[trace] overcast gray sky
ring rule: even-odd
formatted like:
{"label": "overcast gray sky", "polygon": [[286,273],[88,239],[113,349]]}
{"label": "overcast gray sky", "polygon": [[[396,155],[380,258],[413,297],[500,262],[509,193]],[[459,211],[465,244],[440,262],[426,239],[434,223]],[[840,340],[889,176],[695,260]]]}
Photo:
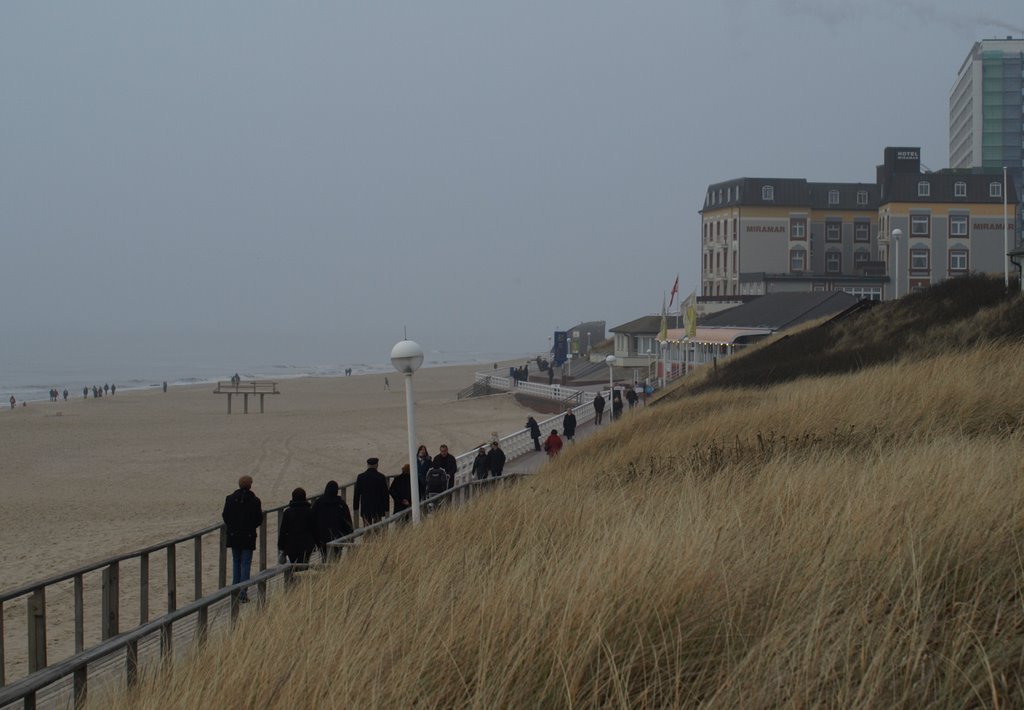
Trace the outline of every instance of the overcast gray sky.
{"label": "overcast gray sky", "polygon": [[885,145],[921,145],[923,162],[934,170],[947,165],[947,97],[958,69],[975,39],[1024,33],[1020,0],[975,3],[811,0],[508,2],[130,2],[3,2],[0,15],[0,344],[46,332],[103,334],[207,344],[269,330],[274,356],[304,362],[385,358],[404,327],[428,349],[510,351],[542,349],[552,329],[601,318],[613,325],[657,309],[678,271],[684,294],[698,287],[699,210],[707,183],[747,175],[870,181]]}

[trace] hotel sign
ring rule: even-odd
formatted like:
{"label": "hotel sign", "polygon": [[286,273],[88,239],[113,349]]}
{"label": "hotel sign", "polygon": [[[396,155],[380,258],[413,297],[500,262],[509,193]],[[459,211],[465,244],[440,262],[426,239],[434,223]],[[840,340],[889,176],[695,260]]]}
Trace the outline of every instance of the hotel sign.
{"label": "hotel sign", "polygon": [[[1004,229],[1004,223],[1001,221],[996,222],[992,221],[975,221],[972,228],[976,231],[995,231],[1002,232]],[[1008,221],[1006,227],[1009,232],[1013,233],[1015,229],[1015,225],[1013,221]]]}
{"label": "hotel sign", "polygon": [[766,220],[754,223],[745,223],[743,230],[745,234],[784,234],[788,232],[789,226],[788,220]]}

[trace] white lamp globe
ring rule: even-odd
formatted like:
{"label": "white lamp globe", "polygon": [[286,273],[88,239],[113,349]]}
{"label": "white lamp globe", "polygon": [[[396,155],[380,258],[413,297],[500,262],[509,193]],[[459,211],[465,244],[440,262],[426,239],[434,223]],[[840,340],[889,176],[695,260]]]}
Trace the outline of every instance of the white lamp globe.
{"label": "white lamp globe", "polygon": [[608,355],[605,359],[606,364],[610,366],[612,366],[616,363],[617,359],[616,356],[612,355]]}
{"label": "white lamp globe", "polygon": [[405,374],[412,374],[422,365],[424,354],[422,349],[416,342],[409,340],[404,340],[399,342],[393,347],[390,357],[393,367],[399,372]]}

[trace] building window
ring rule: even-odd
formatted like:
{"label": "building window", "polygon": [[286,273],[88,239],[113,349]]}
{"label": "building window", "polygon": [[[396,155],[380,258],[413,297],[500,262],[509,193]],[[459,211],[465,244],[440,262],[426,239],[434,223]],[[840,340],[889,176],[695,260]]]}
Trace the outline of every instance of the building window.
{"label": "building window", "polygon": [[994,182],[989,184],[989,193],[990,197],[1002,197],[1002,184],[998,182]]}
{"label": "building window", "polygon": [[839,205],[839,190],[830,190],[828,193],[828,205]]}
{"label": "building window", "polygon": [[967,238],[969,236],[968,219],[968,215],[950,215],[949,219],[950,233],[951,237]]}
{"label": "building window", "polygon": [[930,233],[930,217],[927,215],[911,215],[911,234],[915,236],[928,236]]}
{"label": "building window", "polygon": [[774,190],[773,186],[769,185],[764,185],[762,188],[762,199],[765,201],[774,201]]}
{"label": "building window", "polygon": [[732,198],[732,191],[731,187],[729,187],[726,192],[727,198],[727,202],[731,202]]}
{"label": "building window", "polygon": [[797,273],[805,271],[805,257],[806,253],[804,249],[794,249],[790,251],[790,271]]}
{"label": "building window", "polygon": [[868,203],[868,195],[867,191],[862,190],[857,192],[856,201],[858,206],[866,206]]}
{"label": "building window", "polygon": [[966,272],[968,269],[968,250],[955,249],[949,251],[949,270],[951,273],[956,272]]}
{"label": "building window", "polygon": [[733,236],[734,240],[737,238],[738,234],[738,220],[735,218],[733,218],[732,225]]}
{"label": "building window", "polygon": [[954,185],[954,196],[957,197],[966,198],[967,194],[967,186],[966,182],[956,182]]}
{"label": "building window", "polygon": [[804,240],[806,237],[806,219],[800,218],[791,218],[790,223],[790,229],[791,239],[796,240]]}
{"label": "building window", "polygon": [[918,183],[918,197],[930,197],[930,183],[926,181],[922,181]]}
{"label": "building window", "polygon": [[826,273],[831,273],[836,274],[841,272],[841,252],[837,251],[827,251],[825,255],[825,267]]}
{"label": "building window", "polygon": [[870,253],[865,250],[859,250],[854,253],[853,258],[855,266],[859,266],[869,261],[870,259]]}
{"label": "building window", "polygon": [[870,223],[865,221],[862,222],[856,222],[854,225],[854,242],[870,242]]}
{"label": "building window", "polygon": [[832,242],[837,242],[841,241],[841,229],[842,225],[841,222],[835,221],[830,221],[826,223],[826,240]]}
{"label": "building window", "polygon": [[920,248],[910,250],[910,267],[913,272],[926,272],[930,270],[930,253],[928,249]]}
{"label": "building window", "polygon": [[718,202],[721,203],[722,201],[723,193],[721,189],[719,189],[718,192]]}
{"label": "building window", "polygon": [[878,301],[881,301],[881,287],[853,286],[855,287],[843,287],[843,291],[861,299],[866,299]]}

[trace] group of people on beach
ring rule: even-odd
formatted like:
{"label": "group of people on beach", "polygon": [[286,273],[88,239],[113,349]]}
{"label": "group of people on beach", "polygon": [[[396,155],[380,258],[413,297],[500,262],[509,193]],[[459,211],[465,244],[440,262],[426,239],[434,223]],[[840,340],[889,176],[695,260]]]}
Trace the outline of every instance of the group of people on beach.
{"label": "group of people on beach", "polygon": [[[109,384],[105,384],[102,386],[93,386],[91,389],[93,398],[100,398],[107,394],[111,396],[116,395],[116,385]],[[83,398],[88,399],[90,388],[87,386],[83,388]],[[64,399],[67,400],[67,389],[64,392]]]}
{"label": "group of people on beach", "polygon": [[[323,561],[327,561],[331,553],[327,543],[352,533],[354,519],[337,482],[332,480],[327,483],[323,494],[311,503],[304,488],[295,488],[280,521],[277,540],[279,562],[308,562],[313,552],[318,550]],[[227,546],[232,552],[232,585],[250,579],[251,564],[264,514],[261,501],[252,491],[253,479],[247,474],[238,479],[238,489],[226,496],[222,516],[227,533]],[[404,463],[401,473],[388,482],[387,476],[379,471],[379,458],[371,457],[366,460],[367,469],[357,476],[354,486],[352,507],[365,527],[379,522],[393,510],[396,514],[412,506],[411,466]],[[458,464],[446,445],[442,444],[437,455],[431,457],[425,445],[420,445],[417,454],[417,486],[426,501],[454,487]],[[497,441],[492,441],[489,452],[481,446],[473,468],[473,475],[478,478],[502,475],[506,457]],[[239,597],[240,601],[249,601],[243,591]]]}

